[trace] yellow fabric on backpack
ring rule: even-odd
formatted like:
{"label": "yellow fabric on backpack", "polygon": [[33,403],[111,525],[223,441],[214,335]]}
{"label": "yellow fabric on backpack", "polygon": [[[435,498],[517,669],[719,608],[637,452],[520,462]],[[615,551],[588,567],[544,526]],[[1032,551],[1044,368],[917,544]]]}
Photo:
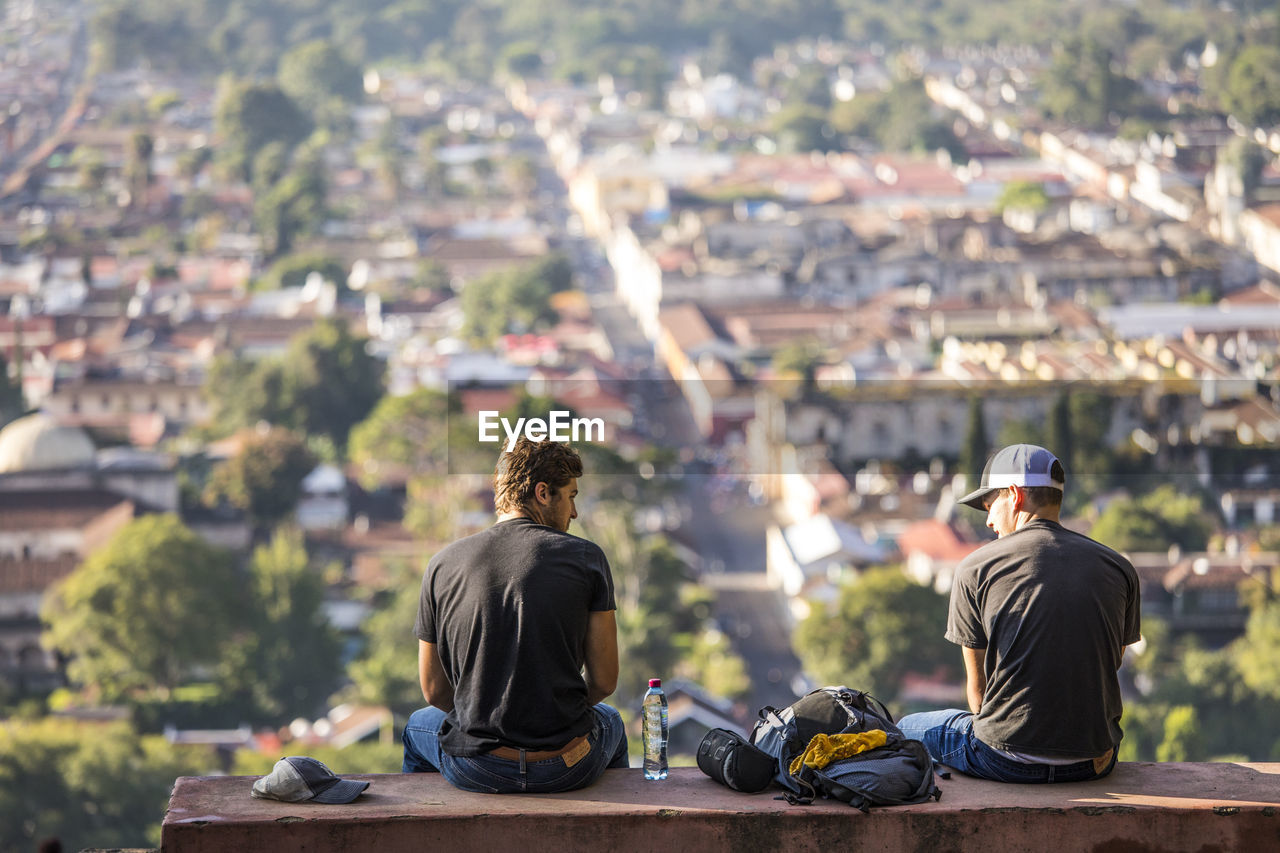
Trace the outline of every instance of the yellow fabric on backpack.
{"label": "yellow fabric on backpack", "polygon": [[830,735],[820,733],[814,736],[809,743],[804,753],[798,756],[791,762],[789,770],[792,775],[797,774],[803,765],[815,769],[822,769],[833,761],[853,756],[865,751],[884,746],[887,741],[887,735],[883,730],[876,729],[858,733],[846,733]]}

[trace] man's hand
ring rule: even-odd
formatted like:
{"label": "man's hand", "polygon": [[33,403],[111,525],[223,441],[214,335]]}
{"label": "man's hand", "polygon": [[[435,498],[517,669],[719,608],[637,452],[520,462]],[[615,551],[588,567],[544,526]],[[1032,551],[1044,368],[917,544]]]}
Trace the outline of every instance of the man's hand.
{"label": "man's hand", "polygon": [[452,711],[454,707],[454,687],[446,675],[435,644],[419,640],[419,670],[420,684],[424,697],[429,705],[446,712]]}
{"label": "man's hand", "polygon": [[594,705],[602,701],[616,689],[619,669],[616,620],[615,611],[592,611],[589,616],[585,653],[585,670],[589,704]]}

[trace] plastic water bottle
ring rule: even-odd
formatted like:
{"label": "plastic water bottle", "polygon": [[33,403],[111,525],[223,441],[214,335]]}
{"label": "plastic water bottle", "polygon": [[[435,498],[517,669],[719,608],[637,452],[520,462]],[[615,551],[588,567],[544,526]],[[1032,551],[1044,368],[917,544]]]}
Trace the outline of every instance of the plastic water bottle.
{"label": "plastic water bottle", "polygon": [[649,688],[643,700],[642,709],[644,755],[643,769],[645,780],[659,780],[666,779],[668,775],[667,748],[668,734],[668,711],[666,698],[661,686],[661,679],[654,678],[649,680]]}

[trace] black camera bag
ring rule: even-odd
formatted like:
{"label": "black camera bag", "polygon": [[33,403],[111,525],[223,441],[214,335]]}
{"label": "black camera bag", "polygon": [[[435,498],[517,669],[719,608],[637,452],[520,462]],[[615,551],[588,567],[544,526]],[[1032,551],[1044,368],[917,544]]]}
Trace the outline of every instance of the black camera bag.
{"label": "black camera bag", "polygon": [[777,765],[775,759],[736,733],[722,728],[709,730],[700,745],[697,754],[697,766],[708,776],[736,791],[748,793],[755,793],[765,790],[773,780]]}

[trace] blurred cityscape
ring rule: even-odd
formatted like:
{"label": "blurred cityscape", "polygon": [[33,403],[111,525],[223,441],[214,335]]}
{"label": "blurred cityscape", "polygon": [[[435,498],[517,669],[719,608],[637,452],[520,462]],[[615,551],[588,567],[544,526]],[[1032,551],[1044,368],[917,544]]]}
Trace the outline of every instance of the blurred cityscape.
{"label": "blurred cityscape", "polygon": [[1266,4],[1033,5],[1005,30],[957,0],[911,41],[900,30],[928,15],[869,2],[769,4],[738,29],[687,15],[583,18],[568,2],[540,26],[580,15],[555,39],[502,3],[497,21],[425,2],[316,11],[309,4],[9,2],[0,17],[0,250],[0,827],[0,848],[27,849],[46,836],[96,846],[152,844],[175,775],[264,773],[282,754],[315,754],[340,773],[398,771],[397,727],[421,702],[412,625],[424,563],[440,545],[492,522],[488,476],[502,446],[477,439],[483,412],[533,420],[559,411],[603,424],[603,435],[577,443],[587,465],[574,532],[602,545],[616,576],[623,675],[613,701],[633,723],[648,676],[669,681],[673,751],[687,762],[708,727],[749,728],[757,710],[833,682],[873,691],[897,714],[963,702],[959,652],[941,638],[953,568],[990,537],[981,514],[955,504],[995,448],[1024,440],[1048,445],[1068,470],[1066,524],[1129,554],[1142,580],[1144,640],[1125,660],[1124,760],[1280,760],[1280,47],[1280,14]]}

